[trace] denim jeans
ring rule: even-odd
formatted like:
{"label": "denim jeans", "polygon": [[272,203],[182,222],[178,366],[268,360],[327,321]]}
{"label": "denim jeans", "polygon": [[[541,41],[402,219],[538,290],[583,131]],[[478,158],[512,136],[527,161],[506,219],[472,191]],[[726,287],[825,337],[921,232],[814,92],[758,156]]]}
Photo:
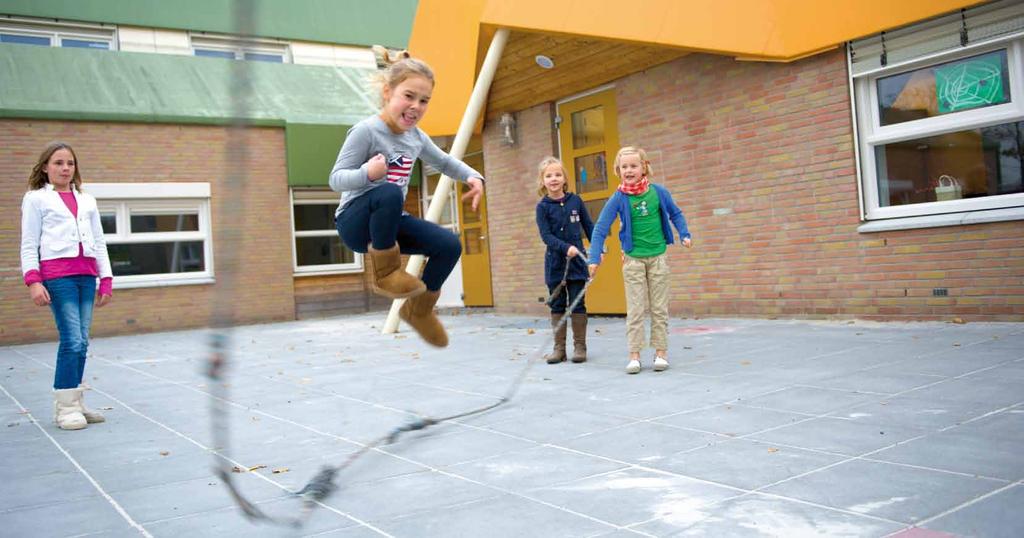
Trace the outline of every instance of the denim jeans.
{"label": "denim jeans", "polygon": [[51,301],[50,306],[54,316],[60,340],[57,355],[54,383],[54,389],[64,389],[75,388],[82,382],[88,346],[88,338],[92,317],[95,298],[97,291],[95,276],[79,275],[54,279],[42,282],[50,296]]}
{"label": "denim jeans", "polygon": [[368,243],[378,250],[390,249],[397,242],[402,254],[421,254],[428,258],[421,277],[428,290],[438,291],[461,257],[461,244],[458,236],[436,224],[403,213],[404,198],[400,187],[393,184],[384,184],[350,201],[337,219],[336,228],[343,243],[354,252],[366,253]]}

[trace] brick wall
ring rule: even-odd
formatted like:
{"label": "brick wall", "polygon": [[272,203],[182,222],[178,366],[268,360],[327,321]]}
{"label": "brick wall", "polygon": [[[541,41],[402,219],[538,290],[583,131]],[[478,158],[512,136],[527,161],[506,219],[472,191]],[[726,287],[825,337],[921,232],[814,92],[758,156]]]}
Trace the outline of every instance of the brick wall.
{"label": "brick wall", "polygon": [[[248,161],[242,162],[239,156],[225,151],[228,135],[227,127],[20,120],[0,120],[0,210],[9,216],[0,223],[0,344],[53,340],[57,337],[49,309],[34,307],[22,280],[20,265],[20,206],[31,168],[46,143],[57,138],[70,143],[78,155],[84,182],[211,182],[215,271],[222,279],[231,268],[231,249],[237,249],[240,271],[236,271],[239,293],[226,298],[221,284],[127,289],[115,289],[113,303],[94,312],[93,336],[202,327],[208,325],[216,301],[231,300],[239,323],[294,320],[290,221],[283,132],[280,128],[256,128],[247,134]],[[238,192],[226,192],[223,179],[228,170],[246,169],[246,186]],[[225,222],[225,203],[239,204],[246,209],[238,222]]]}
{"label": "brick wall", "polygon": [[[669,187],[686,216],[696,244],[690,252],[675,246],[669,252],[674,276],[670,312],[678,316],[739,316],[813,318],[1024,320],[1024,237],[1017,222],[861,234],[848,83],[843,52],[838,50],[789,64],[738,62],[729,58],[694,54],[616,81],[620,143],[644,146],[653,160],[655,180]],[[520,147],[511,149],[500,146],[496,124],[485,128],[491,244],[496,308],[504,312],[544,312],[535,302],[542,288],[542,249],[533,221],[535,164],[550,151],[550,111],[545,105],[519,113]],[[948,297],[932,297],[932,288],[948,288]]]}

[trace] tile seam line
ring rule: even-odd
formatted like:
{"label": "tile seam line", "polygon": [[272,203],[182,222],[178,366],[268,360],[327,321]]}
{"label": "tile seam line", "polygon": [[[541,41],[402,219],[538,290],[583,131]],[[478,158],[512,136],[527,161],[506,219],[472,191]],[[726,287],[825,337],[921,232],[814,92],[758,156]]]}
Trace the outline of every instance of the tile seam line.
{"label": "tile seam line", "polygon": [[78,470],[115,510],[130,526],[134,528],[143,536],[150,538],[154,538],[142,525],[134,520],[120,504],[103,489],[100,485],[74,458],[67,450],[50,435],[34,417],[28,409],[24,407],[16,397],[14,397],[0,382],[0,390],[26,414],[32,422],[46,437]]}

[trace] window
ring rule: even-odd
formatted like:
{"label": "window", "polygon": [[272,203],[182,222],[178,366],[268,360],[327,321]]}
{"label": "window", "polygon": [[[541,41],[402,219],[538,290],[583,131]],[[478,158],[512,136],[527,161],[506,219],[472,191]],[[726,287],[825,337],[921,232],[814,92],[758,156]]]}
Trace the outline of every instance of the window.
{"label": "window", "polygon": [[195,56],[211,57],[240,60],[276,63],[283,63],[288,61],[288,44],[279,41],[264,39],[243,39],[231,36],[202,34],[204,35],[191,35],[191,45]]}
{"label": "window", "polygon": [[915,227],[950,221],[941,215],[964,215],[971,211],[1018,208],[1010,218],[1024,218],[1024,41],[1020,30],[976,43],[964,42],[970,34],[960,34],[962,19],[977,35],[991,28],[1019,28],[1011,22],[1024,14],[1019,4],[997,3],[983,13],[929,22],[851,44],[851,70],[859,142],[860,174],[866,220],[874,220],[915,217]]}
{"label": "window", "polygon": [[105,50],[115,50],[114,29],[107,26],[21,18],[7,18],[0,21],[0,43],[7,43],[53,47],[83,48]]}
{"label": "window", "polygon": [[313,274],[363,272],[363,256],[347,248],[340,240],[334,222],[334,214],[339,202],[339,196],[331,190],[292,190],[294,253],[294,269],[296,274]]}
{"label": "window", "polygon": [[86,184],[86,190],[97,198],[103,229],[116,287],[142,287],[205,283],[213,283],[212,242],[210,228],[209,183],[178,183],[134,184]]}

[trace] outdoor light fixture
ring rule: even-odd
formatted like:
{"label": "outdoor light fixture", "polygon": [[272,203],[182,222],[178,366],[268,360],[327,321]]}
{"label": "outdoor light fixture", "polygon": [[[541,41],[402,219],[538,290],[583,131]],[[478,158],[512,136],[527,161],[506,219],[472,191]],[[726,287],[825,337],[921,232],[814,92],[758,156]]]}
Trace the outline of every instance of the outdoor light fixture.
{"label": "outdoor light fixture", "polygon": [[544,69],[552,69],[555,64],[553,59],[547,56],[543,55],[535,55],[535,61],[537,65]]}
{"label": "outdoor light fixture", "polygon": [[505,112],[501,117],[499,124],[502,130],[502,144],[508,146],[514,146],[516,142],[516,120],[514,114]]}

